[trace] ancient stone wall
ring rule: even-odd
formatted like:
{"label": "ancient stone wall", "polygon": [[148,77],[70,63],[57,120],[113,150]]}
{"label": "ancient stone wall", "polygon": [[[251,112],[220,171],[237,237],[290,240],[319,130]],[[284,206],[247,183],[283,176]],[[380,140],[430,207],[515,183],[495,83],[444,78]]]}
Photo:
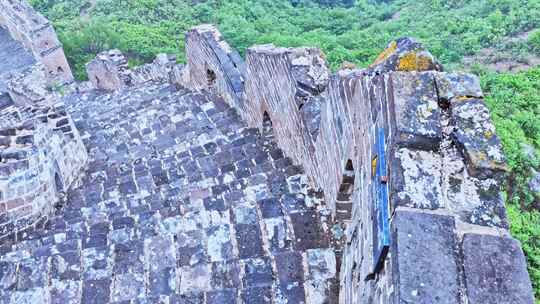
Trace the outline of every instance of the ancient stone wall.
{"label": "ancient stone wall", "polygon": [[69,65],[67,61],[61,44],[50,22],[43,16],[37,12],[24,0],[8,0],[4,1],[0,1],[0,26],[6,28],[14,39],[20,41],[28,49],[32,52],[36,60],[42,63],[46,68],[49,79],[64,82],[71,82],[73,78]]}
{"label": "ancient stone wall", "polygon": [[[42,60],[30,66],[11,72],[5,84],[0,111],[0,244],[18,240],[31,230],[41,227],[53,212],[55,206],[62,198],[64,192],[78,180],[87,163],[88,156],[81,138],[73,122],[61,103],[59,93],[53,90],[49,69]],[[19,2],[12,2],[14,7]],[[8,5],[4,1],[1,5]]]}
{"label": "ancient stone wall", "polygon": [[71,119],[61,105],[52,107],[34,108],[26,108],[12,107],[0,113],[2,118],[10,115],[15,118],[32,117],[26,120],[19,120],[18,124],[0,129],[0,243],[16,240],[29,230],[44,223],[53,210],[55,205],[64,193],[79,177],[80,172],[84,169],[88,157],[80,136]]}
{"label": "ancient stone wall", "polygon": [[186,35],[186,43],[187,69],[185,73],[183,82],[189,87],[197,89],[209,89],[221,95],[231,104],[238,108],[242,108],[242,94],[244,90],[244,84],[245,66],[243,60],[238,53],[229,46],[222,38],[220,33],[211,25],[201,25],[191,29]]}
{"label": "ancient stone wall", "polygon": [[251,126],[262,128],[264,121],[271,121],[279,146],[297,163],[304,167],[312,186],[323,191],[326,204],[346,231],[340,271],[340,303],[533,303],[532,290],[523,253],[518,242],[509,235],[504,205],[500,192],[506,170],[500,142],[496,135],[476,76],[466,74],[441,72],[442,68],[428,51],[412,39],[400,39],[390,44],[370,68],[361,70],[345,69],[330,75],[320,51],[310,48],[279,48],[269,45],[252,47],[247,51],[246,65],[228,55],[233,53],[214,27],[195,27],[187,36],[186,86],[196,89],[210,89],[222,95]]}
{"label": "ancient stone wall", "polygon": [[129,69],[127,59],[120,50],[115,49],[102,52],[96,56],[93,60],[86,64],[87,75],[93,88],[110,91],[118,90],[132,85],[144,83],[149,81],[162,82],[170,82],[176,84],[183,83],[183,65],[177,64],[175,55],[158,54],[153,62],[136,67],[133,69]]}

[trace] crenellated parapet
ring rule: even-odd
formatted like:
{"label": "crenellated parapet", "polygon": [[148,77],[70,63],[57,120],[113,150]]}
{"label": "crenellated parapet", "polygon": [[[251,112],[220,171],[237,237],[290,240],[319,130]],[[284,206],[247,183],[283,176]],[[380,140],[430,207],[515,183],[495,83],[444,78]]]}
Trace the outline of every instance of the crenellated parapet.
{"label": "crenellated parapet", "polygon": [[442,67],[422,45],[410,38],[403,38],[391,43],[371,67],[364,69],[343,69],[331,74],[321,52],[313,48],[282,48],[269,45],[248,48],[245,65],[223,40],[216,28],[206,25],[191,30],[186,37],[187,60],[185,85],[193,89],[208,89],[220,95],[252,126],[260,128],[271,123],[278,144],[295,163],[302,165],[313,187],[323,192],[326,206],[331,210],[337,223],[346,229],[345,244],[342,252],[340,274],[340,303],[533,303],[531,283],[527,273],[525,258],[519,244],[508,232],[508,221],[501,192],[507,169],[500,141],[497,137],[476,75],[442,72]]}
{"label": "crenellated parapet", "polygon": [[8,0],[4,1],[0,1],[0,26],[6,28],[12,37],[23,44],[26,49],[30,50],[36,60],[44,65],[49,79],[62,82],[72,82],[73,78],[71,70],[64,53],[61,42],[59,41],[54,29],[48,20],[42,15],[34,10],[28,2],[24,0]]}

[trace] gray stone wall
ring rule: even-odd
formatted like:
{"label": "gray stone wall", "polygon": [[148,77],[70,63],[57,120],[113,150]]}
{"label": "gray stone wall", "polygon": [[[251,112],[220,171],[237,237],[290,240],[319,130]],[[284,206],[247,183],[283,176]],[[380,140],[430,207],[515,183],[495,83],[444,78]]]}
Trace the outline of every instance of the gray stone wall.
{"label": "gray stone wall", "polygon": [[14,39],[19,41],[29,50],[33,53],[35,59],[46,67],[48,79],[63,82],[71,82],[73,79],[72,73],[66,58],[61,44],[50,22],[43,16],[37,12],[24,0],[12,0],[8,1],[0,1],[0,26],[6,28]]}
{"label": "gray stone wall", "polygon": [[87,75],[92,87],[101,90],[113,91],[122,89],[126,87],[151,81],[158,82],[170,82],[179,85],[183,85],[183,65],[177,64],[175,55],[158,54],[153,62],[139,66],[133,69],[129,69],[127,59],[120,50],[114,49],[99,53],[93,60],[86,64]]}
{"label": "gray stone wall", "polygon": [[14,116],[23,117],[28,115],[33,117],[14,126],[0,129],[0,243],[16,240],[32,229],[39,228],[53,212],[55,204],[62,198],[64,192],[77,181],[86,164],[88,158],[87,153],[79,134],[73,122],[61,104],[53,107],[31,108],[31,113],[20,113],[24,110],[13,107],[0,113],[0,117],[4,117],[9,112],[16,112]]}
{"label": "gray stone wall", "polygon": [[89,81],[91,82],[96,89],[107,90],[111,91],[120,89],[129,84],[130,80],[127,58],[122,54],[120,50],[114,49],[112,50],[104,51],[97,55],[93,60],[86,64],[86,69]]}
{"label": "gray stone wall", "polygon": [[201,25],[191,29],[186,35],[185,41],[186,46],[187,66],[183,81],[187,87],[195,89],[208,89],[221,95],[225,98],[227,102],[237,108],[242,108],[242,98],[245,70],[245,66],[243,60],[238,53],[229,46],[222,38],[220,33],[211,25]]}
{"label": "gray stone wall", "polygon": [[53,212],[55,206],[63,197],[65,191],[79,180],[80,174],[85,168],[88,158],[82,139],[71,118],[60,101],[60,94],[51,88],[46,66],[39,62],[23,70],[13,73],[8,81],[3,105],[0,109],[0,244],[17,241],[32,230],[41,228]]}
{"label": "gray stone wall", "polygon": [[[489,116],[477,78],[473,75],[441,72],[442,67],[422,45],[409,38],[393,41],[370,68],[359,70],[344,69],[330,75],[321,51],[311,48],[279,48],[271,45],[255,46],[248,50],[245,66],[227,55],[234,53],[212,26],[195,27],[187,36],[187,86],[196,89],[210,89],[220,94],[252,126],[262,128],[264,120],[271,120],[278,144],[294,162],[303,165],[312,186],[323,191],[326,205],[332,210],[336,221],[346,229],[340,269],[340,303],[533,303],[532,290],[523,253],[508,231],[508,222],[500,192],[505,180],[506,167],[501,145]],[[232,79],[242,82],[233,85]]]}

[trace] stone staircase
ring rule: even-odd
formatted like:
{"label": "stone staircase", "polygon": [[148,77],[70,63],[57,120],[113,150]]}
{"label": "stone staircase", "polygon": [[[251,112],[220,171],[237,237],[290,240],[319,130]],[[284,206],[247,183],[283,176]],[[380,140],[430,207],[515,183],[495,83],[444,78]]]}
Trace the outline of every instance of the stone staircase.
{"label": "stone staircase", "polygon": [[319,195],[307,186],[306,176],[275,145],[270,125],[264,133],[246,127],[237,113],[220,98],[209,93],[197,93],[182,89],[177,91],[167,84],[148,83],[112,93],[92,92],[67,96],[64,101],[80,132],[89,153],[90,163],[81,186],[69,191],[67,199],[44,229],[29,234],[23,241],[2,247],[0,253],[0,303],[279,303],[337,303],[339,281],[328,212],[322,208]]}

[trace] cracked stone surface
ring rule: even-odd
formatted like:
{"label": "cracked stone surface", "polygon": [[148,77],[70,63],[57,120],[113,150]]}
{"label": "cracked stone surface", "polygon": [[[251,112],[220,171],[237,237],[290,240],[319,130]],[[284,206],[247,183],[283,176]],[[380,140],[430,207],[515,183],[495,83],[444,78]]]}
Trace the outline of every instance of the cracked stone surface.
{"label": "cracked stone surface", "polygon": [[264,133],[246,127],[237,113],[219,98],[209,94],[178,90],[166,84],[150,83],[114,93],[89,92],[82,95],[67,96],[65,101],[89,152],[90,164],[80,187],[69,191],[66,200],[44,229],[33,233],[20,242],[0,247],[0,303],[281,303],[336,303],[339,283],[330,224],[315,192],[307,188],[301,168],[294,166],[273,141],[271,129],[267,127]]}

